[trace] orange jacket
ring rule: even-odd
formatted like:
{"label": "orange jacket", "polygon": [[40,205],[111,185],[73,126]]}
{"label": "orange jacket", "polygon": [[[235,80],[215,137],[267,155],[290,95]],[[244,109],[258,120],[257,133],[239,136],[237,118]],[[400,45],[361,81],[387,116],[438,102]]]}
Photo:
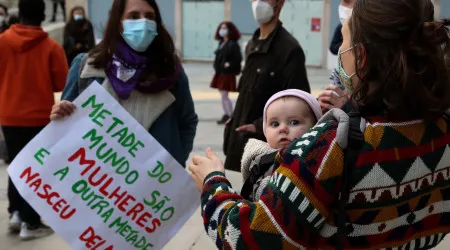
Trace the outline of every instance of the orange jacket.
{"label": "orange jacket", "polygon": [[64,87],[68,72],[68,65],[64,50],[57,42],[49,38],[47,33],[43,31],[40,27],[29,26],[16,24],[12,26],[5,32],[0,35],[0,124],[4,126],[44,126],[49,123],[49,116],[54,100],[54,92],[62,91]]}

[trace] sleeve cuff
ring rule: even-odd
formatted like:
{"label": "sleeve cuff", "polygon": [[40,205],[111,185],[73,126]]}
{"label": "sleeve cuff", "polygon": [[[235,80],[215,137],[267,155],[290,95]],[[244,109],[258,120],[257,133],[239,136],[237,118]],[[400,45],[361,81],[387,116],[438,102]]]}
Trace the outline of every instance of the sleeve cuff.
{"label": "sleeve cuff", "polygon": [[207,181],[214,177],[221,177],[226,178],[225,174],[223,172],[217,171],[215,171],[211,173],[206,176],[203,182],[203,185],[205,185],[205,183],[209,182]]}
{"label": "sleeve cuff", "polygon": [[264,139],[263,126],[263,118],[261,117],[257,119],[253,122],[253,126],[254,124],[256,128],[256,133],[258,136],[262,136]]}

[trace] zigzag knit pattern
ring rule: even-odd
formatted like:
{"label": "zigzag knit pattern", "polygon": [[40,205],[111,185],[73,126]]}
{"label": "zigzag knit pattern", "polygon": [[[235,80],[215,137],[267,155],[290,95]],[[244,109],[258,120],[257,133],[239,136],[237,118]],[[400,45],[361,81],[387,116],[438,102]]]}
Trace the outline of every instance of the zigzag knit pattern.
{"label": "zigzag knit pattern", "polygon": [[[391,249],[414,250],[431,249],[438,245],[450,230],[450,123],[445,117],[434,122],[414,121],[394,123],[379,121],[366,122],[364,137],[365,141],[356,165],[352,171],[350,197],[348,202],[347,219],[348,236],[345,241],[345,249]],[[278,155],[276,170],[258,202],[247,202],[233,190],[222,172],[211,173],[205,180],[202,196],[202,213],[206,231],[219,249],[335,249],[337,206],[342,177],[344,158],[343,149],[338,145],[345,145],[337,141],[338,122],[331,120],[318,125]]]}

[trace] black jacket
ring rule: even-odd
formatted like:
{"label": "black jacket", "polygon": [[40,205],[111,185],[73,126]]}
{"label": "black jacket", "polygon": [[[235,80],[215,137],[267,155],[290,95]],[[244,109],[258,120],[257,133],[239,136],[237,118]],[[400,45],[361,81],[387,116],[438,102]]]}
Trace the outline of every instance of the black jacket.
{"label": "black jacket", "polygon": [[337,55],[340,47],[342,45],[343,39],[341,29],[342,31],[342,24],[340,24],[336,27],[333,38],[330,45],[330,52],[335,55]]}
{"label": "black jacket", "polygon": [[[63,46],[65,50],[67,59],[70,66],[75,57],[81,53],[85,53],[92,49],[95,45],[94,31],[92,25],[90,21],[86,19],[80,21],[72,21],[66,24],[64,31],[64,39]],[[77,48],[77,44],[79,45]]]}
{"label": "black jacket", "polygon": [[[263,110],[266,103],[273,94],[286,89],[299,89],[310,92],[310,88],[305,65],[305,56],[303,51],[296,39],[287,31],[283,27],[280,21],[276,28],[266,40],[259,40],[259,30],[256,31],[253,37],[249,42],[246,48],[246,63],[241,76],[238,87],[239,95],[234,113],[230,122],[226,127],[224,137],[224,152],[227,156],[225,164],[226,169],[240,171],[240,163],[244,147],[250,137],[265,141],[262,127],[263,117]],[[258,133],[238,132],[234,132],[238,126],[254,123]]]}
{"label": "black jacket", "polygon": [[[216,56],[215,58],[214,67],[216,74],[234,74],[238,75],[241,71],[241,67],[242,57],[241,50],[239,44],[235,41],[230,40],[225,42],[221,41],[218,48],[215,52]],[[229,63],[229,67],[225,67],[225,63]]]}

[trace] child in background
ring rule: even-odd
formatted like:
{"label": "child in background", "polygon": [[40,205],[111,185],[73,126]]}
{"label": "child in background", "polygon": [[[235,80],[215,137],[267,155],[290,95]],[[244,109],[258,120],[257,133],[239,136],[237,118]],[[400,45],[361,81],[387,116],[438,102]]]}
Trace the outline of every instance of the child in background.
{"label": "child in background", "polygon": [[267,143],[256,139],[250,139],[245,147],[243,156],[241,162],[241,170],[243,177],[244,185],[240,194],[245,198],[254,201],[258,201],[274,170],[273,165],[276,155],[279,149],[289,146],[295,139],[300,137],[316,124],[322,115],[320,104],[311,94],[297,89],[289,89],[277,93],[271,97],[265,105],[263,117],[263,128]]}

